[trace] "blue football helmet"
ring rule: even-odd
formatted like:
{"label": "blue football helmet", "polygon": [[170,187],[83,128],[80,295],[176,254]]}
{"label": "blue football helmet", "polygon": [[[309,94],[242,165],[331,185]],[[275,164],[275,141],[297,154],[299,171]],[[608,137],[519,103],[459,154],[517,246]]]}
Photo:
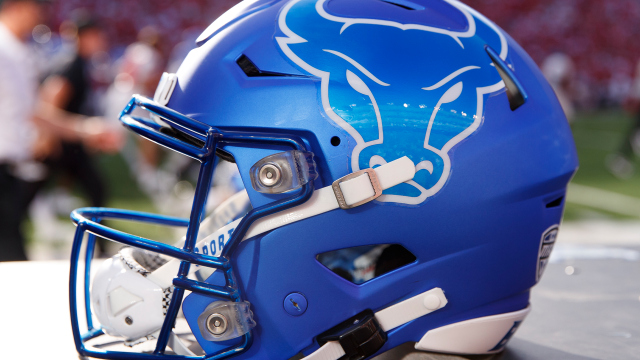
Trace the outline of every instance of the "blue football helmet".
{"label": "blue football helmet", "polygon": [[[242,2],[218,19],[204,32],[176,74],[164,74],[153,101],[136,95],[121,114],[122,124],[140,135],[202,163],[190,218],[185,219],[113,209],[84,208],[71,213],[77,228],[71,260],[70,301],[75,346],[82,356],[119,359],[147,359],[163,357],[220,359],[235,356],[239,359],[365,359],[410,341],[420,350],[449,353],[480,354],[501,351],[529,311],[529,293],[542,274],[554,244],[562,216],[566,186],[579,165],[570,129],[556,96],[530,57],[503,30],[469,7],[455,0],[255,0]],[[246,187],[209,214],[203,212],[214,169],[219,161],[235,162]],[[110,218],[186,227],[186,236],[174,246],[124,233],[99,223]],[[116,256],[105,261],[91,279],[90,265],[96,235],[126,245]],[[110,335],[131,348],[120,352],[95,342]],[[83,297],[77,297],[79,275],[84,281]],[[82,301],[85,311],[80,325],[77,302]],[[148,111],[149,116],[137,116],[136,108]]]}

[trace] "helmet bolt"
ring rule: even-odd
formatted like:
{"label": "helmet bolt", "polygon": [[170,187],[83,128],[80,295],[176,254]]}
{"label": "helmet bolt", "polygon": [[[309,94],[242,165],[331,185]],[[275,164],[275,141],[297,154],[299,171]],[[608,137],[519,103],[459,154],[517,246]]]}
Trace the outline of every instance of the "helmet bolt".
{"label": "helmet bolt", "polygon": [[219,336],[225,333],[227,329],[228,325],[227,319],[223,314],[215,313],[208,316],[206,320],[206,325],[207,329],[212,335]]}
{"label": "helmet bolt", "polygon": [[131,325],[133,324],[133,320],[130,316],[126,316],[124,320],[127,325]]}
{"label": "helmet bolt", "polygon": [[264,186],[268,187],[272,187],[276,185],[280,182],[281,176],[281,171],[279,167],[275,164],[271,163],[267,163],[262,166],[259,171],[259,180]]}

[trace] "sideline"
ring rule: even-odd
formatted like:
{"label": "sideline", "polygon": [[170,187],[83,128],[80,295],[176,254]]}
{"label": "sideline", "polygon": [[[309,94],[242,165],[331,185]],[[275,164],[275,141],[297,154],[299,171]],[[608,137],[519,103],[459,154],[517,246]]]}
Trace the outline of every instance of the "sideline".
{"label": "sideline", "polygon": [[558,238],[559,244],[597,246],[602,245],[609,246],[636,247],[640,246],[640,198],[634,197],[596,188],[571,183],[568,188],[566,200],[567,202],[632,217],[633,219],[586,219],[574,221],[563,221]]}
{"label": "sideline", "polygon": [[590,207],[624,215],[640,218],[640,198],[638,198],[588,186],[571,183],[568,186],[566,201],[571,203]]}

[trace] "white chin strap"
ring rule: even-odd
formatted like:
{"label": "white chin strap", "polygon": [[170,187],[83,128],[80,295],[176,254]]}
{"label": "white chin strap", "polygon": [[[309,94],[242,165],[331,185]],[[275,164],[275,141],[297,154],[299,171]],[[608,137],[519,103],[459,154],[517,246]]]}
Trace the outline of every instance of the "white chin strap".
{"label": "white chin strap", "polygon": [[[438,287],[381,310],[375,313],[375,317],[382,329],[386,332],[439,309],[445,306],[448,302],[443,291]],[[339,359],[346,354],[344,350],[338,341],[329,341],[322,346],[317,350],[303,359],[308,360],[335,360]]]}
{"label": "white chin strap", "polygon": [[[414,163],[406,156],[375,168],[363,170],[346,176],[329,186],[316,190],[308,201],[296,207],[258,219],[251,226],[244,237],[243,241],[276,228],[340,208],[346,209],[358,206],[375,199],[385,190],[402,183],[412,180],[416,171]],[[196,244],[196,252],[219,257],[224,246],[229,240],[234,230],[243,218],[240,218],[219,229]],[[179,269],[180,261],[176,259],[172,260],[147,276],[147,278],[163,288],[172,286],[172,281]],[[201,268],[200,266],[191,266],[190,273],[194,272]]]}

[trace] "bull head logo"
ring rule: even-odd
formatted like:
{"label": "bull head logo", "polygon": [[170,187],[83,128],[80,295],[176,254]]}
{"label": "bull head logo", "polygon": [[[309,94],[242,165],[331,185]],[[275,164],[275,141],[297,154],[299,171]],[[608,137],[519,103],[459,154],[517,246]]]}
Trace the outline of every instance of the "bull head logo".
{"label": "bull head logo", "polygon": [[398,16],[398,11],[410,11],[375,0],[375,6],[391,6],[383,19],[372,16],[357,17],[363,10],[371,15],[371,8],[346,5],[347,0],[293,0],[284,6],[278,19],[278,26],[283,35],[275,38],[283,53],[301,69],[321,79],[321,103],[328,117],[356,140],[351,159],[352,171],[374,167],[407,155],[416,165],[416,174],[413,180],[385,191],[378,201],[419,205],[443,188],[450,175],[452,166],[449,152],[454,146],[475,132],[482,122],[484,97],[505,87],[485,50],[486,44],[499,51],[502,60],[506,58],[508,49],[504,34],[481,15],[455,0],[433,0],[449,14],[453,11],[467,27],[451,31],[452,26],[432,26],[435,21],[426,24],[412,13],[415,24],[388,20]]}

